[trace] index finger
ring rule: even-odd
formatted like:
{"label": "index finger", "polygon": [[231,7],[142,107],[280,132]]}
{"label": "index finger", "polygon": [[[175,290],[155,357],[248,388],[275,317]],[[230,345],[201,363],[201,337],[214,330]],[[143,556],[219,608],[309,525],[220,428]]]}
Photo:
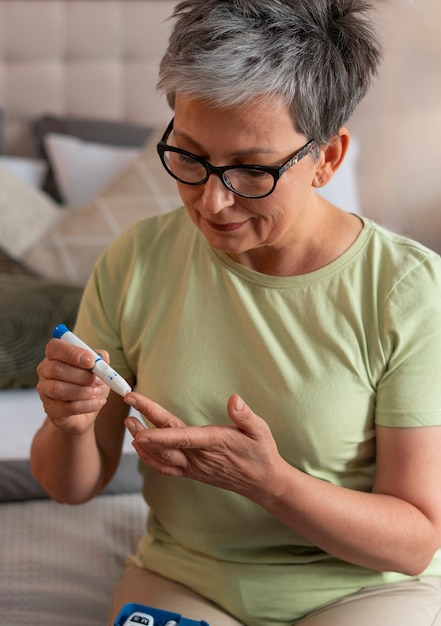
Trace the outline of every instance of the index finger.
{"label": "index finger", "polygon": [[185,426],[185,423],[176,416],[157,403],[143,395],[135,392],[131,392],[124,397],[125,402],[137,410],[151,423],[158,428],[177,428]]}
{"label": "index finger", "polygon": [[83,348],[64,342],[56,338],[52,338],[47,344],[45,353],[47,358],[51,360],[57,360],[73,366],[85,369],[89,369],[93,366],[95,361],[91,353]]}

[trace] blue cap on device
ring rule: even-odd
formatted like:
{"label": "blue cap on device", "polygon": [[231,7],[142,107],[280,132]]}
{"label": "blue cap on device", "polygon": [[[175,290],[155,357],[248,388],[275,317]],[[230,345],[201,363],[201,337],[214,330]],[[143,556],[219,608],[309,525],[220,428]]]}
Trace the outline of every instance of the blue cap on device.
{"label": "blue cap on device", "polygon": [[62,337],[62,335],[69,331],[68,327],[64,324],[59,324],[53,329],[52,334],[53,337],[58,339]]}

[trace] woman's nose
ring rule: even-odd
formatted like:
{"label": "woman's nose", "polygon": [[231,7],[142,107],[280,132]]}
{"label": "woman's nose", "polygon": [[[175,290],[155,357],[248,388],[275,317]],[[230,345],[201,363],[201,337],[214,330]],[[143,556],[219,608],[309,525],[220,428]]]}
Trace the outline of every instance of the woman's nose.
{"label": "woman's nose", "polygon": [[208,178],[207,182],[200,186],[202,192],[200,199],[200,206],[203,211],[207,213],[214,214],[218,213],[223,209],[232,206],[235,201],[235,194],[225,186],[221,179],[217,175],[213,174]]}

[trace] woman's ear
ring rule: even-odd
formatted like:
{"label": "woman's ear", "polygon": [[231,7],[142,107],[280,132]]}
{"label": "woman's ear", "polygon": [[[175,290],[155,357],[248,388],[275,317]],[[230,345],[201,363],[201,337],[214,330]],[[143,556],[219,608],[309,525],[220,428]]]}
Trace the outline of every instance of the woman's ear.
{"label": "woman's ear", "polygon": [[317,169],[314,177],[313,184],[314,187],[321,187],[328,183],[343,161],[349,146],[350,138],[350,134],[347,128],[342,127],[336,136],[332,137],[328,144],[321,147],[320,156]]}

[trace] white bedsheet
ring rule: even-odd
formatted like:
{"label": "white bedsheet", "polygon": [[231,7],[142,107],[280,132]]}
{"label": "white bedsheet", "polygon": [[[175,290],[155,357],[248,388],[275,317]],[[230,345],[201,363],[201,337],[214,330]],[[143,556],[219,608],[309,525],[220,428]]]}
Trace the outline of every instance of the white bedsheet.
{"label": "white bedsheet", "polygon": [[37,392],[34,389],[0,390],[0,460],[28,458],[30,446],[34,434],[44,420],[45,414]]}
{"label": "white bedsheet", "polygon": [[[0,503],[0,626],[104,626],[113,587],[127,555],[135,550],[138,539],[145,531],[147,507],[138,488],[137,493],[116,493],[97,496],[93,501],[77,506],[56,503],[48,499],[29,499]],[[15,459],[25,459],[16,465],[25,466],[32,437],[44,418],[44,412],[35,389],[0,391],[0,453],[5,461],[0,466],[10,466],[12,485],[19,484],[13,473]],[[135,454],[124,458],[136,461]],[[133,451],[127,438],[126,448]]]}

